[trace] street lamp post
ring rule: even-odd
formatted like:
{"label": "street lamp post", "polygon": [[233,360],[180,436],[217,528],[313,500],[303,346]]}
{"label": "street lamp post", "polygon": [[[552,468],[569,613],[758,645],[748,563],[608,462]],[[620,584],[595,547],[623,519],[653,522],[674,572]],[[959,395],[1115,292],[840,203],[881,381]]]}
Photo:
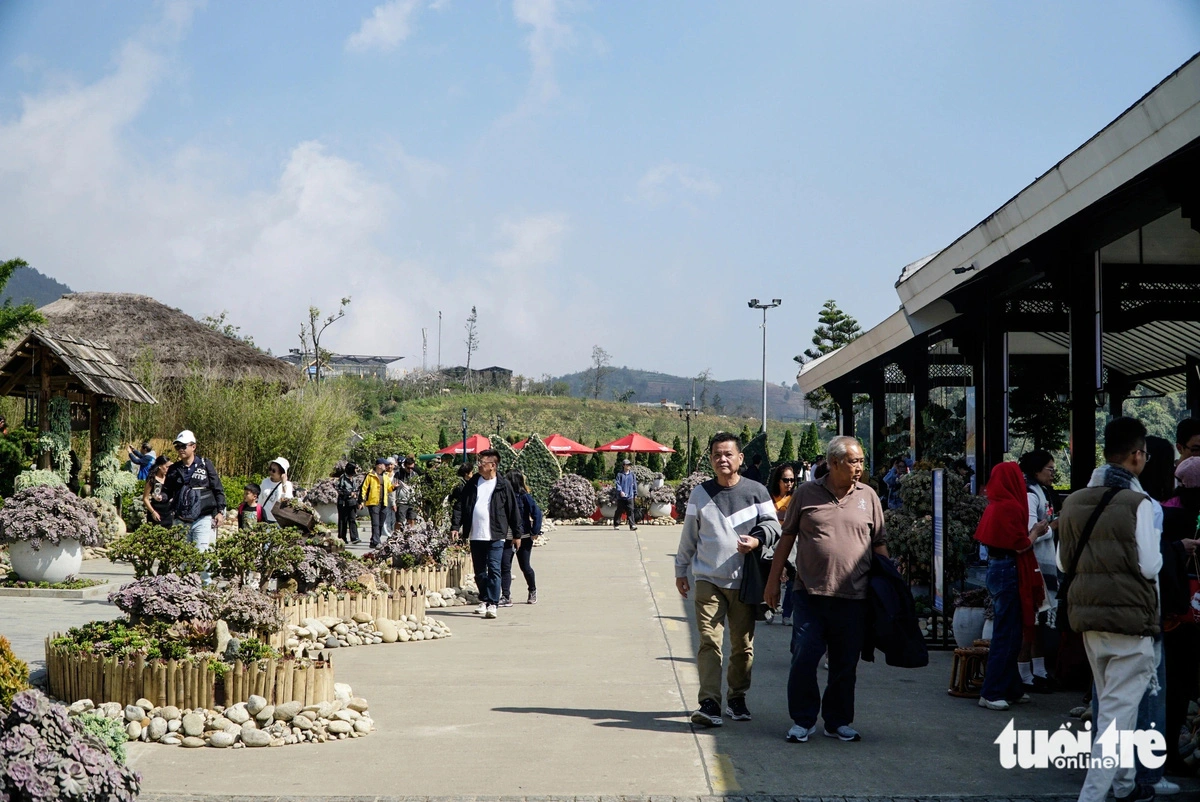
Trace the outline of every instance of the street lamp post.
{"label": "street lamp post", "polygon": [[691,419],[695,415],[700,413],[689,400],[679,409],[679,415],[686,420],[687,432],[686,436],[687,442],[687,472],[689,477],[694,470],[693,457],[691,447],[692,437],[691,439],[690,429]]}
{"label": "street lamp post", "polygon": [[775,308],[781,305],[781,299],[774,299],[769,303],[761,302],[756,298],[748,301],[748,307],[754,309],[761,309],[763,313],[762,332],[763,341],[762,360],[762,421],[761,432],[766,433],[767,413],[766,365],[767,310]]}

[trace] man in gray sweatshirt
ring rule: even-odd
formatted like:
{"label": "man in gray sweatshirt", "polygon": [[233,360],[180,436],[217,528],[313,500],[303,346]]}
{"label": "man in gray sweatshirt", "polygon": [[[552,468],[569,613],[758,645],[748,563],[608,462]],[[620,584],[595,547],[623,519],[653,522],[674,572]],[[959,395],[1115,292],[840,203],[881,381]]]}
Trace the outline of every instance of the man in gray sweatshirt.
{"label": "man in gray sweatshirt", "polygon": [[697,659],[700,678],[699,707],[690,718],[694,724],[710,727],[721,726],[721,677],[723,628],[728,618],[732,653],[727,678],[728,696],[725,714],[734,720],[743,721],[752,718],[744,699],[751,685],[755,607],[738,599],[745,562],[760,545],[770,546],[779,538],[780,526],[771,497],[763,484],[743,479],[739,473],[744,457],[738,436],[720,431],[709,441],[710,461],[716,476],[693,489],[687,505],[683,529],[675,561],[677,589],[685,599],[691,589],[688,579],[689,569],[696,581],[694,603],[700,638]]}

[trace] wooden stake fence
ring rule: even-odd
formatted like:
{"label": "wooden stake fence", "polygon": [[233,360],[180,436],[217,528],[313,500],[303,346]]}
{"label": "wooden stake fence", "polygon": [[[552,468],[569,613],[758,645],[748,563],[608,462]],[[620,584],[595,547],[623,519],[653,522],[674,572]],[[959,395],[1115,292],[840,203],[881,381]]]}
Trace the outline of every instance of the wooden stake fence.
{"label": "wooden stake fence", "polygon": [[395,591],[387,593],[336,593],[293,595],[281,599],[277,602],[284,615],[285,624],[299,625],[307,618],[335,617],[342,618],[361,612],[370,615],[372,619],[385,618],[397,621],[402,615],[416,616],[420,622],[424,617],[424,596],[404,591]]}
{"label": "wooden stake fence", "polygon": [[50,694],[68,703],[88,698],[98,705],[109,701],[129,706],[144,697],[157,706],[173,705],[182,709],[203,707],[211,709],[219,703],[227,706],[248,700],[250,695],[261,695],[272,705],[293,701],[311,704],[334,700],[334,670],[331,662],[272,659],[244,664],[240,661],[228,666],[224,679],[219,679],[206,661],[146,660],[144,655],[121,658],[74,653],[51,644],[59,633],[52,633],[45,642],[46,664]]}

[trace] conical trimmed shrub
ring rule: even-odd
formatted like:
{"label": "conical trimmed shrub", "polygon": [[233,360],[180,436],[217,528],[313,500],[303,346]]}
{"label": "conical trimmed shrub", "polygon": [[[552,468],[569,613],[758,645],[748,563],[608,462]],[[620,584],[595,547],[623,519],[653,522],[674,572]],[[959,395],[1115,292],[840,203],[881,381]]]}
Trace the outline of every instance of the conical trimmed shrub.
{"label": "conical trimmed shrub", "polygon": [[[548,509],[551,485],[563,476],[558,458],[545,446],[538,434],[532,434],[517,459],[515,467],[524,474],[531,493],[543,510]],[[503,458],[500,463],[503,469]]]}

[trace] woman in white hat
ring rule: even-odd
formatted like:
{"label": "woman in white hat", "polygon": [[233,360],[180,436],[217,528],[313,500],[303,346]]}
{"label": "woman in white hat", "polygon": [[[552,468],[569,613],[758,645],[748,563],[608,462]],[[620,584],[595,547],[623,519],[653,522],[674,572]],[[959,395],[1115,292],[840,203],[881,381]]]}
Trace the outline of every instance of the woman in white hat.
{"label": "woman in white hat", "polygon": [[266,522],[276,522],[272,512],[275,504],[284,499],[293,498],[294,494],[293,486],[286,475],[290,467],[289,461],[282,457],[278,457],[269,464],[267,477],[260,484],[260,490],[259,500]]}

